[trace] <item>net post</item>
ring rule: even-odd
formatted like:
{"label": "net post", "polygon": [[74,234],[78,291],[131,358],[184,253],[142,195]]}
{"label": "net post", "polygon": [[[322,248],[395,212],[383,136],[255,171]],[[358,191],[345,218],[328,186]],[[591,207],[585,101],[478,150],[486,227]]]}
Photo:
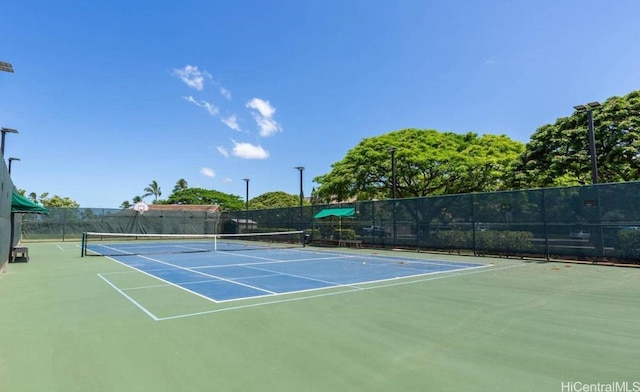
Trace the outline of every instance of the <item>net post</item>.
{"label": "net post", "polygon": [[88,234],[85,232],[82,233],[81,242],[81,257],[84,257],[85,255],[86,236]]}

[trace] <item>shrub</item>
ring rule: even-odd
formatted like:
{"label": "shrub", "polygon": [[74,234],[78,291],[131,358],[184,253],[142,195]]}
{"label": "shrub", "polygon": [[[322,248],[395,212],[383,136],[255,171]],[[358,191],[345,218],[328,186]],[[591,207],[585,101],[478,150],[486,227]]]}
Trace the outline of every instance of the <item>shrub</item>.
{"label": "shrub", "polygon": [[471,248],[471,231],[455,230],[444,230],[442,231],[438,231],[435,236],[437,242],[447,249],[466,249]]}
{"label": "shrub", "polygon": [[322,238],[321,231],[318,229],[306,229],[305,232],[307,234],[310,236],[310,240],[318,240]]}
{"label": "shrub", "polygon": [[356,234],[354,230],[352,229],[335,229],[333,232],[333,239],[351,240],[355,240],[356,238]]}
{"label": "shrub", "polygon": [[621,230],[617,236],[618,240],[618,244],[617,244],[620,249],[623,256],[632,258],[636,258],[640,257],[640,230]]}
{"label": "shrub", "polygon": [[494,251],[503,252],[506,254],[523,253],[527,250],[532,248],[533,233],[522,231],[482,231],[476,232],[475,245],[477,250]]}

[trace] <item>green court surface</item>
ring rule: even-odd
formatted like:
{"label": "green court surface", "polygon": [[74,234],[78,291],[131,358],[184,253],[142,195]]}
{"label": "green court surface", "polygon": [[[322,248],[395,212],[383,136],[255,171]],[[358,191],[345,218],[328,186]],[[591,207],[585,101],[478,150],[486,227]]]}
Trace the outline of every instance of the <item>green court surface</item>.
{"label": "green court surface", "polygon": [[[627,383],[629,388],[640,385],[640,269],[494,258],[478,258],[403,252],[403,256],[491,264],[487,268],[438,274],[368,285],[362,290],[336,289],[216,304],[101,257],[80,258],[78,244],[66,243],[29,243],[30,262],[9,264],[0,279],[0,383],[3,391],[155,391],[566,391],[586,384]],[[143,309],[162,315],[163,320],[153,320]],[[373,250],[350,250],[370,254]],[[377,255],[398,253],[377,251]]]}

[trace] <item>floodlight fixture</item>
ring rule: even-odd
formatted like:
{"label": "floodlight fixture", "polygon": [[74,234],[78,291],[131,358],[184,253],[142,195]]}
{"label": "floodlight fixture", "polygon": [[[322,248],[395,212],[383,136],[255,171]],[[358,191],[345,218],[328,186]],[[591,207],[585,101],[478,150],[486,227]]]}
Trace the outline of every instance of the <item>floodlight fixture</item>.
{"label": "floodlight fixture", "polygon": [[6,133],[19,133],[17,130],[9,128],[1,127],[3,128],[0,128],[1,135],[0,148],[0,156],[1,154],[3,158],[4,157],[5,145],[5,137]]}
{"label": "floodlight fixture", "polygon": [[587,106],[583,105],[578,105],[573,108],[578,112],[584,112],[588,110]]}
{"label": "floodlight fixture", "polygon": [[0,61],[0,71],[8,72],[10,73],[14,73],[14,70],[12,64]]}
{"label": "floodlight fixture", "polygon": [[14,157],[9,157],[8,160],[9,164],[8,165],[8,171],[9,175],[11,174],[12,162],[15,161],[19,161],[22,159]]}

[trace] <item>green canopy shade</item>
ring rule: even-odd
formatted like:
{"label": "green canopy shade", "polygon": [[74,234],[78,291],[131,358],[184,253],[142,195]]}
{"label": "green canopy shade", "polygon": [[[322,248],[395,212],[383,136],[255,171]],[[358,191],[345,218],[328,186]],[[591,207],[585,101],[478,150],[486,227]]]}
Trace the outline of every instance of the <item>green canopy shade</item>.
{"label": "green canopy shade", "polygon": [[355,208],[334,208],[330,209],[324,209],[319,212],[315,215],[314,214],[314,219],[322,218],[330,216],[346,217],[350,217],[355,216]]}
{"label": "green canopy shade", "polygon": [[19,194],[20,193],[12,192],[12,203],[11,212],[18,213],[31,213],[48,214],[49,210],[46,208]]}

